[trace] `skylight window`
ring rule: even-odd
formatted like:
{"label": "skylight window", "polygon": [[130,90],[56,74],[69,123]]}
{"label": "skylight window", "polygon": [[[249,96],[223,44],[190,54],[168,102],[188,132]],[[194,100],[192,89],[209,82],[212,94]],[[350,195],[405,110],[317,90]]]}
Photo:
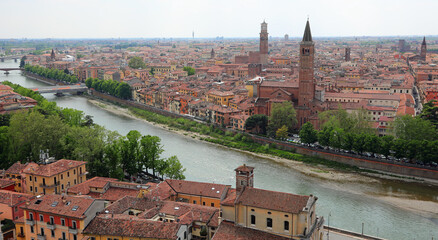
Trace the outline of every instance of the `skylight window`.
{"label": "skylight window", "polygon": [[56,202],[55,200],[51,205],[52,207],[56,207],[58,204],[57,200]]}
{"label": "skylight window", "polygon": [[34,203],[36,204],[40,204],[42,201],[43,200],[38,200]]}
{"label": "skylight window", "polygon": [[77,211],[79,207],[80,206],[74,206],[72,209],[72,211]]}

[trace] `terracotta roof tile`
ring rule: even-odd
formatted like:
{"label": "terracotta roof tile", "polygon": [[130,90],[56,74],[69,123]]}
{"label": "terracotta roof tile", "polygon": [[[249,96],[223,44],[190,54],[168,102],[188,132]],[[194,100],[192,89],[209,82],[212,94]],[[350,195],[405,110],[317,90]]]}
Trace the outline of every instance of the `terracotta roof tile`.
{"label": "terracotta roof tile", "polygon": [[265,232],[249,228],[242,227],[240,226],[236,226],[232,223],[227,221],[222,221],[217,231],[213,236],[212,240],[232,240],[230,239],[237,240],[267,240],[265,239],[274,240],[284,240],[289,239],[284,237],[278,236]]}
{"label": "terracotta roof tile", "polygon": [[31,199],[34,198],[32,195],[23,193],[14,192],[6,190],[0,190],[0,203],[3,204],[10,206],[10,207],[18,205]]}
{"label": "terracotta roof tile", "polygon": [[73,168],[86,164],[87,163],[83,161],[79,161],[62,159],[53,163],[47,164],[42,164],[30,163],[23,169],[23,173],[44,176],[52,176],[66,171]]}

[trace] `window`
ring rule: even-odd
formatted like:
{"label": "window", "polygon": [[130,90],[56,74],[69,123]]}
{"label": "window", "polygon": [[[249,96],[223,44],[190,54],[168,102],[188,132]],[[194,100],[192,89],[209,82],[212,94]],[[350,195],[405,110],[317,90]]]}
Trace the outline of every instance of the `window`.
{"label": "window", "polygon": [[62,239],[66,239],[66,233],[64,232],[62,232]]}
{"label": "window", "polygon": [[44,228],[41,227],[40,229],[41,231],[41,236],[42,236],[46,235],[44,233]]}
{"label": "window", "polygon": [[64,188],[64,184],[62,184],[61,187],[62,191]]}
{"label": "window", "polygon": [[53,230],[51,230],[51,237],[55,237],[55,231]]}
{"label": "window", "polygon": [[289,221],[284,221],[284,229],[285,231],[289,231]]}
{"label": "window", "polygon": [[187,232],[185,230],[184,235],[184,239],[187,239]]}
{"label": "window", "polygon": [[34,191],[33,190],[32,186],[30,186],[30,192]]}
{"label": "window", "polygon": [[211,207],[214,207],[214,203],[211,203]]}
{"label": "window", "polygon": [[29,213],[29,220],[33,221],[33,213]]}
{"label": "window", "polygon": [[251,224],[254,225],[256,224],[256,216],[255,215],[251,215]]}
{"label": "window", "polygon": [[35,177],[34,176],[34,181],[37,182],[37,178]]}
{"label": "window", "polygon": [[65,219],[62,218],[61,221],[61,225],[64,226],[65,226]]}
{"label": "window", "polygon": [[29,181],[32,181],[32,176],[29,176]]}
{"label": "window", "polygon": [[70,174],[68,173],[70,172],[67,172],[67,176],[68,178]]}
{"label": "window", "polygon": [[77,228],[77,224],[76,221],[72,221],[72,229],[76,229]]}
{"label": "window", "polygon": [[206,204],[204,201],[203,203],[204,207]]}
{"label": "window", "polygon": [[34,227],[32,226],[30,226],[30,229],[31,233],[34,233]]}
{"label": "window", "polygon": [[61,174],[61,181],[63,178],[63,174]]}
{"label": "window", "polygon": [[54,224],[54,219],[51,215],[50,218],[50,224],[54,225],[52,224]]}
{"label": "window", "polygon": [[73,173],[74,174],[76,174],[76,170],[74,168]]}
{"label": "window", "polygon": [[39,214],[39,218],[42,223],[44,220],[44,216],[41,214]]}
{"label": "window", "polygon": [[77,235],[74,234],[73,236],[73,240],[77,240]]}
{"label": "window", "polygon": [[39,192],[37,191],[37,187],[35,187],[35,193]]}
{"label": "window", "polygon": [[272,224],[273,226],[272,222],[272,218],[267,218],[267,226],[268,228],[272,228]]}
{"label": "window", "polygon": [[74,183],[76,186],[76,179],[74,179]]}
{"label": "window", "polygon": [[193,204],[196,204],[197,203],[196,200],[193,200]]}

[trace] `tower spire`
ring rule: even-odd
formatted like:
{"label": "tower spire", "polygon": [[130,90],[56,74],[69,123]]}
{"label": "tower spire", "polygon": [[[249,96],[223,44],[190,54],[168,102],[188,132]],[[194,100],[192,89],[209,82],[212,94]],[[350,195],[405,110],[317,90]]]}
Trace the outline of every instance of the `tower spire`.
{"label": "tower spire", "polygon": [[425,46],[426,44],[425,35],[423,39],[422,45]]}
{"label": "tower spire", "polygon": [[312,42],[312,37],[310,27],[309,19],[308,18],[306,25],[305,30],[302,41],[305,42]]}

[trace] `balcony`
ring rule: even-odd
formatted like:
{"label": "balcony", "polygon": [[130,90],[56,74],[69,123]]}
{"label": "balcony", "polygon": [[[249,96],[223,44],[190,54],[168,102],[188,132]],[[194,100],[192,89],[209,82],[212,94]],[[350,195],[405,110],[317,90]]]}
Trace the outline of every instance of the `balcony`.
{"label": "balcony", "polygon": [[76,228],[71,228],[69,227],[68,231],[70,232],[68,233],[74,234],[78,234],[78,229]]}
{"label": "balcony", "polygon": [[32,218],[31,220],[27,219],[26,220],[26,225],[34,226],[35,224],[35,222]]}
{"label": "balcony", "polygon": [[56,226],[54,223],[49,222],[48,221],[46,225],[47,227],[47,228],[51,230],[55,230]]}
{"label": "balcony", "polygon": [[39,185],[40,187],[48,189],[49,188],[54,188],[60,185],[59,181],[55,183],[50,185],[44,184],[42,183]]}
{"label": "balcony", "polygon": [[45,235],[43,235],[37,234],[37,240],[46,240],[46,239]]}
{"label": "balcony", "polygon": [[23,233],[19,233],[18,232],[17,237],[21,238],[25,238],[25,234]]}

